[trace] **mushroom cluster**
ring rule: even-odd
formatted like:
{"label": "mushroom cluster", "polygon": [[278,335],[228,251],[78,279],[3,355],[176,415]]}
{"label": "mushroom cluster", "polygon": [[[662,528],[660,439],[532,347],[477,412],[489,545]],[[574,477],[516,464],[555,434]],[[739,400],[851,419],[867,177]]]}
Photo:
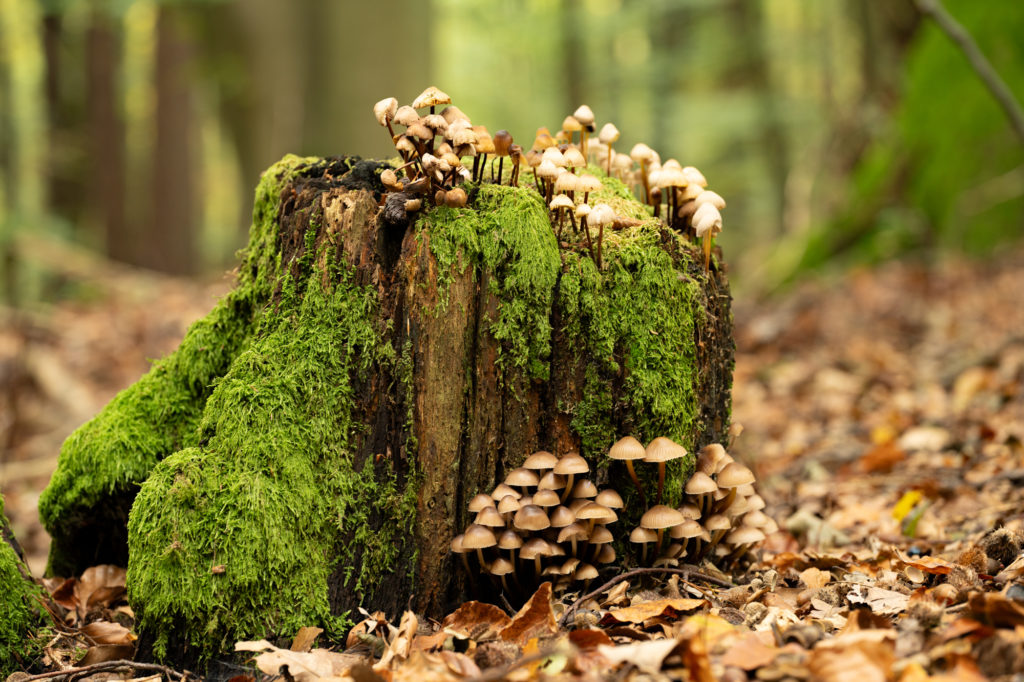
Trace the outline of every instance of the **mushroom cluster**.
{"label": "mushroom cluster", "polygon": [[658,502],[644,513],[638,526],[631,532],[630,541],[638,546],[639,560],[642,565],[673,566],[681,562],[697,564],[706,559],[723,568],[732,566],[749,550],[778,528],[775,522],[762,512],[765,502],[754,490],[754,476],[750,469],[734,460],[719,443],[704,446],[697,459],[696,469],[684,488],[685,498],[681,507],[673,508]]}
{"label": "mushroom cluster", "polygon": [[[560,130],[553,135],[546,127],[539,128],[530,150],[524,150],[505,129],[491,135],[485,126],[473,124],[445,93],[431,85],[409,105],[399,106],[396,98],[386,98],[373,105],[377,122],[387,129],[403,165],[381,172],[381,181],[388,191],[401,195],[405,212],[414,213],[430,203],[463,208],[469,199],[463,183],[506,183],[505,158],[509,159],[507,184],[518,186],[523,165],[530,167],[535,185],[549,209],[552,226],[560,246],[586,249],[601,268],[604,229],[621,228],[636,222],[618,215],[608,203],[589,203],[591,193],[601,188],[600,178],[586,171],[592,155],[597,167],[637,189],[639,198],[652,206],[654,217],[664,217],[668,227],[703,242],[706,271],[710,266],[711,239],[721,231],[725,202],[719,194],[706,189],[708,182],[699,170],[670,158],[662,164],[659,154],[644,143],[636,144],[628,155],[612,149],[621,135],[613,123],[606,123],[597,135],[598,144],[588,144],[588,136],[597,130],[593,111],[585,104],[563,120]],[[564,241],[567,220],[577,241],[571,244]],[[404,132],[396,132],[394,125],[403,126]]]}
{"label": "mushroom cluster", "polygon": [[587,583],[598,575],[596,565],[611,563],[617,558],[612,545],[613,536],[606,526],[618,520],[616,510],[623,507],[622,497],[612,489],[600,490],[586,477],[590,469],[585,459],[575,452],[558,457],[546,451],[538,451],[527,457],[522,466],[512,470],[491,494],[481,493],[470,500],[468,508],[475,516],[474,521],[451,542],[451,550],[460,556],[471,583],[475,586],[476,576],[484,574],[507,594],[525,597],[531,594],[541,582],[552,581],[556,587],[565,587],[576,581]]}

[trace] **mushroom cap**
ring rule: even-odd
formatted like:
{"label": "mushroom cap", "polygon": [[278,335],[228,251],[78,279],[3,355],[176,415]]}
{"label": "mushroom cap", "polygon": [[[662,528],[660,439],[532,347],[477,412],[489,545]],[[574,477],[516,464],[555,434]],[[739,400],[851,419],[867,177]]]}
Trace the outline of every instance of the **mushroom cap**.
{"label": "mushroom cap", "polygon": [[617,491],[610,489],[605,489],[596,495],[595,502],[611,509],[622,509],[624,506],[624,501]]}
{"label": "mushroom cap", "polygon": [[538,128],[532,148],[534,150],[542,150],[556,145],[557,144],[550,132],[546,127]]}
{"label": "mushroom cap", "polygon": [[657,533],[653,530],[639,526],[634,528],[629,537],[630,542],[639,544],[653,542],[657,540]]}
{"label": "mushroom cap", "polygon": [[760,495],[755,494],[746,498],[747,507],[748,511],[751,511],[763,509],[765,506],[765,502]]}
{"label": "mushroom cap", "polygon": [[404,205],[405,211],[409,213],[413,213],[420,210],[422,206],[422,200],[418,198],[412,199],[406,201]]}
{"label": "mushroom cap", "polygon": [[605,203],[598,203],[593,207],[588,220],[588,224],[595,226],[612,224],[615,220],[616,216],[614,209],[609,205]]}
{"label": "mushroom cap", "polygon": [[520,558],[527,560],[531,560],[539,557],[544,557],[553,555],[552,546],[547,541],[541,538],[532,538],[525,543],[520,550]]}
{"label": "mushroom cap", "polygon": [[717,443],[713,443],[702,448],[699,454],[696,466],[698,470],[710,476],[716,472],[718,461],[727,454],[723,446]]}
{"label": "mushroom cap", "polygon": [[393,97],[389,97],[381,100],[376,103],[373,108],[374,114],[376,119],[381,126],[384,126],[393,119],[397,111],[398,105],[397,99]]}
{"label": "mushroom cap", "polygon": [[594,560],[598,563],[605,564],[614,562],[616,558],[616,553],[612,544],[604,544],[598,552]]}
{"label": "mushroom cap", "polygon": [[559,505],[549,512],[549,519],[551,527],[558,528],[563,528],[570,525],[576,521],[576,515],[567,507]]}
{"label": "mushroom cap", "polygon": [[574,522],[560,529],[556,540],[560,543],[568,542],[574,539],[578,541],[588,540],[588,532],[584,526],[578,522]]}
{"label": "mushroom cap", "polygon": [[573,117],[582,125],[588,129],[588,131],[593,132],[595,128],[595,117],[593,112],[588,105],[583,104],[577,108],[573,114]]}
{"label": "mushroom cap", "polygon": [[505,483],[511,486],[536,486],[539,481],[539,477],[535,472],[525,468],[520,467],[512,470],[505,478]]}
{"label": "mushroom cap", "polygon": [[704,528],[710,531],[716,531],[727,530],[731,528],[732,524],[729,518],[722,514],[713,514],[706,519],[703,524]]}
{"label": "mushroom cap", "polygon": [[634,161],[641,163],[645,163],[650,161],[654,151],[647,145],[643,143],[638,143],[633,146],[628,156]]}
{"label": "mushroom cap", "polygon": [[556,474],[565,475],[587,473],[590,469],[589,465],[584,458],[577,453],[574,452],[563,455],[553,469]]}
{"label": "mushroom cap", "polygon": [[512,495],[507,495],[498,502],[497,511],[501,514],[506,514],[515,512],[522,506],[517,498]]}
{"label": "mushroom cap", "polygon": [[523,463],[521,467],[532,470],[537,470],[550,469],[557,463],[558,459],[555,455],[547,451],[540,450],[529,455]]}
{"label": "mushroom cap", "polygon": [[598,572],[596,568],[590,564],[586,563],[581,563],[576,568],[573,573],[574,580],[590,580],[595,578],[598,576]]}
{"label": "mushroom cap", "polygon": [[741,495],[750,496],[755,495],[756,491],[753,484],[748,484],[741,486],[737,487],[737,494]]}
{"label": "mushroom cap", "polygon": [[645,453],[644,462],[659,463],[668,461],[685,456],[688,453],[684,447],[665,437],[656,437],[647,447]]}
{"label": "mushroom cap", "polygon": [[553,490],[562,490],[565,486],[565,477],[554,473],[553,471],[548,471],[540,479],[537,485],[538,489]]}
{"label": "mushroom cap", "polygon": [[594,192],[600,190],[602,186],[600,179],[591,174],[584,173],[579,175],[577,190],[579,191],[586,192]]}
{"label": "mushroom cap", "polygon": [[704,203],[710,203],[720,210],[724,209],[726,206],[726,202],[720,195],[713,191],[707,190],[703,190],[694,200],[698,206]]}
{"label": "mushroom cap", "polygon": [[560,193],[573,191],[577,191],[579,187],[579,180],[577,176],[571,173],[563,173],[557,177],[554,188],[554,191]]}
{"label": "mushroom cap", "polygon": [[683,190],[681,194],[681,199],[683,202],[694,201],[694,211],[697,207],[696,198],[704,191],[699,185],[695,184],[688,184]]}
{"label": "mushroom cap", "polygon": [[762,510],[753,510],[746,513],[743,518],[743,525],[752,526],[758,528],[764,528],[771,519]]}
{"label": "mushroom cap", "polygon": [[575,217],[579,219],[583,217],[589,216],[592,210],[590,206],[584,203],[576,207],[575,212]]}
{"label": "mushroom cap", "polygon": [[446,192],[445,203],[446,205],[452,207],[460,208],[465,206],[468,200],[468,196],[465,190],[460,187],[455,187]]}
{"label": "mushroom cap", "polygon": [[513,518],[513,524],[516,529],[528,531],[532,531],[543,530],[550,527],[550,522],[548,516],[541,507],[533,504],[528,504],[521,507],[515,514]]}
{"label": "mushroom cap", "polygon": [[689,184],[695,184],[703,187],[707,187],[707,181],[702,173],[696,168],[692,166],[687,166],[682,169],[683,173],[684,173]]}
{"label": "mushroom cap", "polygon": [[484,130],[482,134],[480,130],[476,130],[477,140],[474,146],[475,149],[478,154],[495,154],[495,145],[492,137]]}
{"label": "mushroom cap", "polygon": [[702,526],[694,519],[685,519],[682,523],[672,527],[669,531],[670,537],[674,539],[692,538],[700,536],[703,530]]}
{"label": "mushroom cap", "polygon": [[512,135],[506,130],[502,129],[497,131],[494,135],[493,138],[495,149],[495,154],[499,156],[508,156],[513,140]]}
{"label": "mushroom cap", "polygon": [[752,484],[755,479],[754,475],[750,469],[743,465],[737,462],[731,462],[722,469],[717,475],[717,483],[720,488],[735,488],[741,485]]}
{"label": "mushroom cap", "polygon": [[765,539],[765,534],[759,529],[752,526],[742,525],[726,535],[725,540],[727,543],[735,546],[760,542]]}
{"label": "mushroom cap", "polygon": [[405,105],[398,108],[393,118],[394,122],[407,127],[419,121],[419,115],[412,107]]}
{"label": "mushroom cap", "polygon": [[634,460],[643,459],[646,453],[644,446],[635,438],[631,436],[626,436],[617,441],[610,449],[608,455],[611,459],[622,460]]}
{"label": "mushroom cap", "polygon": [[535,173],[538,177],[547,179],[555,177],[557,174],[557,168],[552,161],[545,159],[536,167]]}
{"label": "mushroom cap", "polygon": [[568,132],[577,132],[582,130],[583,126],[581,122],[573,116],[569,114],[563,121],[561,127],[562,130]]}
{"label": "mushroom cap", "polygon": [[562,168],[566,166],[565,157],[557,147],[553,146],[545,149],[542,155],[542,161],[550,161],[554,166]]}
{"label": "mushroom cap", "polygon": [[[549,205],[550,209],[553,211],[564,208],[571,209],[575,206],[574,202],[565,194],[557,194],[552,200]],[[565,175],[572,177],[570,173]]]}
{"label": "mushroom cap", "polygon": [[612,168],[622,173],[632,168],[633,160],[631,156],[629,155],[619,153],[615,153],[612,162]]}
{"label": "mushroom cap", "polygon": [[495,528],[504,527],[505,522],[500,512],[494,506],[489,506],[482,509],[478,512],[474,523],[480,525]]}
{"label": "mushroom cap", "polygon": [[564,562],[560,567],[560,573],[563,575],[571,575],[575,568],[579,565],[580,561],[577,557],[571,557]]}
{"label": "mushroom cap", "polygon": [[680,170],[665,168],[660,173],[655,184],[659,187],[686,187],[687,183],[685,175]]}
{"label": "mushroom cap", "polygon": [[517,491],[506,483],[502,482],[494,489],[491,495],[492,499],[496,500],[500,500],[506,496],[510,495],[518,500],[523,495]]}
{"label": "mushroom cap", "polygon": [[434,106],[451,104],[451,99],[447,94],[440,90],[435,86],[429,86],[412,102],[412,108],[417,109]]}
{"label": "mushroom cap", "polygon": [[716,234],[722,230],[722,218],[720,212],[710,203],[699,205],[694,213],[691,222],[698,237],[703,237],[705,233],[711,231],[712,235]]}
{"label": "mushroom cap", "polygon": [[682,171],[682,167],[678,160],[674,158],[670,158],[662,164],[662,168],[666,170],[670,169],[675,170]]}
{"label": "mushroom cap", "polygon": [[497,544],[497,539],[491,529],[475,523],[467,527],[463,537],[462,547],[467,550],[488,548]]}
{"label": "mushroom cap", "polygon": [[697,470],[688,480],[684,489],[687,494],[694,495],[701,495],[713,492],[717,489],[717,484],[707,475]]}
{"label": "mushroom cap", "polygon": [[604,125],[599,132],[598,138],[601,143],[606,145],[614,142],[618,140],[620,136],[620,132],[615,125],[609,122]]}
{"label": "mushroom cap", "polygon": [[451,132],[451,141],[457,147],[468,146],[472,150],[472,154],[468,153],[469,150],[464,150],[467,152],[459,155],[464,156],[476,155],[476,150],[474,146],[477,142],[478,138],[477,133],[471,129],[467,128]]}
{"label": "mushroom cap", "polygon": [[686,519],[699,519],[701,516],[701,509],[692,503],[685,503],[678,508],[678,509]]}
{"label": "mushroom cap", "polygon": [[641,519],[640,525],[645,528],[654,529],[666,529],[684,522],[686,520],[679,511],[668,506],[659,504],[652,507],[645,512]]}
{"label": "mushroom cap", "polygon": [[573,146],[565,151],[563,155],[566,161],[568,167],[577,168],[586,166],[586,160],[583,156],[580,150]]}
{"label": "mushroom cap", "polygon": [[452,552],[462,554],[470,550],[468,550],[463,546],[464,534],[460,534],[455,536],[451,542],[450,547]]}
{"label": "mushroom cap", "polygon": [[475,513],[480,511],[486,507],[494,507],[494,500],[491,496],[481,493],[473,497],[468,504],[468,510]]}
{"label": "mushroom cap", "polygon": [[500,549],[508,550],[521,548],[523,544],[523,540],[513,529],[505,529],[498,537],[497,547]]}
{"label": "mushroom cap", "polygon": [[434,137],[434,133],[431,129],[421,122],[417,121],[409,126],[405,134],[409,137],[414,137],[423,141],[429,141]]}
{"label": "mushroom cap", "polygon": [[605,526],[595,526],[590,535],[588,542],[591,544],[605,544],[613,542],[614,539],[612,534]]}
{"label": "mushroom cap", "polygon": [[617,520],[617,516],[614,511],[602,505],[589,501],[576,511],[577,520],[589,520],[593,519],[596,523],[611,523]]}
{"label": "mushroom cap", "polygon": [[560,497],[558,493],[550,489],[542,489],[533,494],[533,504],[540,507],[551,507],[558,506],[560,502]]}
{"label": "mushroom cap", "polygon": [[449,105],[440,112],[443,117],[448,121],[449,125],[458,120],[464,121],[468,123],[470,121],[469,117],[456,106],[452,105]]}
{"label": "mushroom cap", "polygon": [[749,499],[737,494],[728,508],[722,511],[729,516],[737,516],[745,513],[751,510],[748,503]]}
{"label": "mushroom cap", "polygon": [[422,118],[422,123],[437,134],[444,134],[448,127],[448,123],[444,117],[439,114],[428,114]]}
{"label": "mushroom cap", "polygon": [[575,483],[571,492],[571,496],[577,499],[594,498],[599,494],[596,485],[588,479],[578,479]]}
{"label": "mushroom cap", "polygon": [[510,573],[514,573],[514,566],[511,561],[503,557],[498,557],[490,564],[489,573],[496,576],[502,576]]}

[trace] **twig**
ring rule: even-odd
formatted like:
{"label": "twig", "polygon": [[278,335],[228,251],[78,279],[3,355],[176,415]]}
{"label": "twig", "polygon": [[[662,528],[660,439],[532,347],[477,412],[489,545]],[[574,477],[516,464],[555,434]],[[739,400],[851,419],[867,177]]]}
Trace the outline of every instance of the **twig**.
{"label": "twig", "polygon": [[1016,133],[1024,144],[1024,112],[1005,82],[984,55],[968,31],[950,15],[939,0],[915,0],[919,11],[933,20],[936,24],[961,50],[972,68],[987,87],[1003,109]]}
{"label": "twig", "polygon": [[470,678],[467,682],[497,682],[495,681],[506,679],[509,673],[518,668],[547,658],[559,652],[560,648],[556,646],[528,656],[522,657],[504,666],[491,668],[474,678]]}
{"label": "twig", "polygon": [[658,574],[668,574],[681,575],[688,581],[694,578],[722,587],[734,587],[733,583],[704,573],[692,566],[688,565],[681,568],[657,567],[647,567],[637,568],[618,575],[593,591],[578,598],[565,612],[559,622],[559,627],[564,627],[569,623],[581,604],[609,589],[619,583],[636,576]]}
{"label": "twig", "polygon": [[183,681],[194,677],[189,671],[179,672],[162,665],[150,663],[143,663],[125,660],[116,660],[97,663],[85,666],[77,667],[37,674],[23,678],[21,682],[27,682],[65,676],[74,676],[78,677],[123,668],[127,668],[135,671],[164,674],[170,679]]}

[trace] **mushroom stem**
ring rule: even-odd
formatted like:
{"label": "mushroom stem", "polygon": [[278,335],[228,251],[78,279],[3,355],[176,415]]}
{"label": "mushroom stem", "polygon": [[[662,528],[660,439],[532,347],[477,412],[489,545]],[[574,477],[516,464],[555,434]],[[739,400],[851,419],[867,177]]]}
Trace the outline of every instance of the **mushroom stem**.
{"label": "mushroom stem", "polygon": [[591,238],[587,221],[586,216],[584,216],[580,222],[581,227],[586,237],[588,248],[590,252],[592,258],[596,264],[597,259]]}
{"label": "mushroom stem", "polygon": [[723,512],[729,508],[735,499],[737,489],[734,487],[728,489],[727,495],[717,504],[712,503],[711,505],[716,513]]}
{"label": "mushroom stem", "polygon": [[647,204],[651,203],[650,193],[649,188],[648,182],[647,173],[644,161],[640,160],[640,169],[642,182],[644,189],[644,200]]}
{"label": "mushroom stem", "polygon": [[611,169],[613,153],[612,150],[612,144],[610,141],[607,146],[608,147],[607,164],[607,175],[611,178]]}
{"label": "mushroom stem", "polygon": [[573,487],[574,479],[574,474],[570,473],[569,472],[566,484],[560,499],[561,502],[565,502],[571,493]]}
{"label": "mushroom stem", "polygon": [[480,166],[479,177],[475,179],[479,182],[483,181],[484,170],[486,167],[487,158],[487,154],[484,153],[480,155],[482,157]]}
{"label": "mushroom stem", "polygon": [[585,125],[580,131],[581,135],[581,152],[585,160],[587,156],[587,129]]}
{"label": "mushroom stem", "polygon": [[711,541],[705,548],[700,558],[711,555],[719,542],[726,532],[725,530],[719,530],[712,533]]}
{"label": "mushroom stem", "polygon": [[657,539],[655,547],[656,551],[656,554],[660,556],[662,539],[664,534],[664,529],[660,528],[657,531]]}
{"label": "mushroom stem", "polygon": [[641,562],[642,565],[647,565],[647,547],[648,543],[645,542],[641,544],[642,549]]}
{"label": "mushroom stem", "polygon": [[535,169],[533,175],[534,173],[535,183],[538,191],[543,197],[545,193],[541,186],[540,179]]}
{"label": "mushroom stem", "polygon": [[[571,223],[573,230],[573,234],[577,234],[579,230],[575,220],[575,216],[574,212],[569,212],[570,223]],[[581,220],[582,222],[582,217]]]}
{"label": "mushroom stem", "polygon": [[476,552],[482,569],[487,565],[484,559],[482,548],[476,548]]}
{"label": "mushroom stem", "polygon": [[625,460],[627,470],[632,481],[641,497],[641,502],[643,507],[646,508],[647,504],[645,495],[642,487],[634,469],[632,460]]}
{"label": "mushroom stem", "polygon": [[468,553],[462,551],[461,555],[463,564],[467,574],[470,585],[475,589],[475,583],[472,570],[471,570],[468,558]]}
{"label": "mushroom stem", "polygon": [[[502,184],[503,164],[503,157],[499,157],[498,164],[498,171],[497,175],[498,177],[497,184]],[[493,182],[493,175],[492,180]],[[492,169],[493,172],[493,166]]]}

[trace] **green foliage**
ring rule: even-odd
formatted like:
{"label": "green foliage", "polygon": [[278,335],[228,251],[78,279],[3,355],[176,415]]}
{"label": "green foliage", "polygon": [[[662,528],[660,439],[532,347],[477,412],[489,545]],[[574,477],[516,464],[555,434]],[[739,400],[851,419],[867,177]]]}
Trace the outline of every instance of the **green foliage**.
{"label": "green foliage", "polygon": [[[26,670],[41,652],[42,646],[36,631],[42,622],[40,609],[37,601],[42,595],[41,589],[24,576],[28,574],[27,569],[7,542],[0,538],[0,676]],[[4,500],[0,495],[0,519],[3,518]]]}

